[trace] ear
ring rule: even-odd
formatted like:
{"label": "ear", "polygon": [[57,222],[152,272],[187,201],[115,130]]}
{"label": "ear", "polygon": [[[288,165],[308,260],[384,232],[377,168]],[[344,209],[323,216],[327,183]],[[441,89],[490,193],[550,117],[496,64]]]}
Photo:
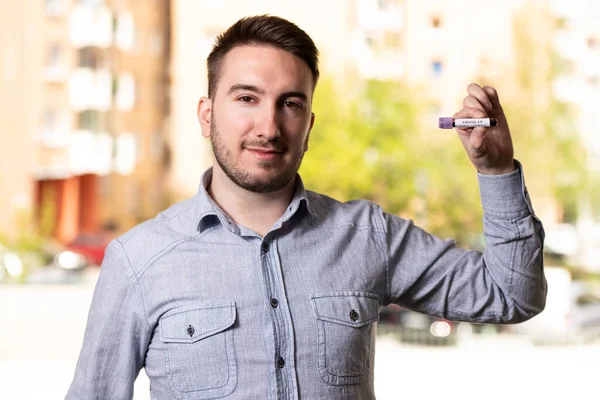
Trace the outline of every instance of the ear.
{"label": "ear", "polygon": [[207,97],[201,97],[198,103],[197,111],[197,115],[202,131],[202,135],[206,138],[211,138],[211,128],[212,106],[212,100]]}
{"label": "ear", "polygon": [[315,118],[315,114],[313,113],[311,113],[311,118],[307,136],[305,140],[304,148],[304,152],[308,151],[308,143],[310,135],[310,133],[314,125]]}

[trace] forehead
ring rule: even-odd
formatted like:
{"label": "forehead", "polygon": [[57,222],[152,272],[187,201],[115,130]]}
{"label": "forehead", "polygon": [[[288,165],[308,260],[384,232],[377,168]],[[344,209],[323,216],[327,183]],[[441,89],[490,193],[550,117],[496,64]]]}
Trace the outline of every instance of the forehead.
{"label": "forehead", "polygon": [[290,90],[306,92],[307,96],[311,95],[313,84],[313,78],[312,73],[304,60],[284,50],[268,46],[254,45],[244,45],[235,47],[227,53],[221,66],[221,75],[217,92],[226,92],[229,87],[236,84],[243,84],[254,85],[266,89],[286,91]]}

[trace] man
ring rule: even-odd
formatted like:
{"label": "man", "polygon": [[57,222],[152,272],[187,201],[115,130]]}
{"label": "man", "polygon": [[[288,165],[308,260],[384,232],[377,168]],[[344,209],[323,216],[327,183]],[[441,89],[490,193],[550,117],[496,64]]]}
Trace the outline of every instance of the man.
{"label": "man", "polygon": [[510,323],[527,320],[544,309],[546,288],[542,263],[543,229],[534,215],[524,185],[520,164],[514,160],[509,127],[494,89],[471,84],[458,118],[497,118],[497,127],[457,131],[479,175],[487,249],[482,253],[457,248],[452,240],[441,240],[366,201],[342,202],[305,190],[298,172],[315,119],[310,109],[318,76],[317,51],[311,39],[294,24],[276,17],[262,16],[242,19],[219,37],[208,59],[209,96],[199,100],[198,115],[203,135],[212,141],[215,163],[204,175],[196,197],[173,206],[112,242],[108,247],[91,306],[84,342],[68,399],[131,399],[134,380],[143,366],[150,380],[152,397],[158,399],[373,399],[374,327],[381,307],[393,302],[410,309],[448,319],[477,322]]}

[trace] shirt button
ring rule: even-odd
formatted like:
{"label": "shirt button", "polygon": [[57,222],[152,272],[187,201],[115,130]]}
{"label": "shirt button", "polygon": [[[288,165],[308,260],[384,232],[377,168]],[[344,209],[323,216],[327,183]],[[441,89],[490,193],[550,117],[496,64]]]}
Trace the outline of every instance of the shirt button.
{"label": "shirt button", "polygon": [[283,368],[285,366],[285,362],[283,358],[281,357],[280,356],[277,362],[277,365],[279,368]]}
{"label": "shirt button", "polygon": [[265,242],[263,242],[261,246],[262,251],[265,253],[267,253],[269,250],[269,244]]}
{"label": "shirt button", "polygon": [[195,331],[195,330],[190,324],[187,329],[187,332],[190,337],[192,337]]}
{"label": "shirt button", "polygon": [[359,316],[359,315],[355,310],[351,310],[350,314],[350,318],[353,322],[354,321],[358,320]]}
{"label": "shirt button", "polygon": [[273,297],[270,301],[270,305],[274,308],[277,308],[278,306],[278,300],[274,298]]}

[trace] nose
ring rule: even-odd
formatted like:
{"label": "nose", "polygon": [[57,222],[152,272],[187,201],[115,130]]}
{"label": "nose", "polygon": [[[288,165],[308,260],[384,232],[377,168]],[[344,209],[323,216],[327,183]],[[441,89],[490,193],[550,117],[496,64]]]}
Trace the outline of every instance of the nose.
{"label": "nose", "polygon": [[281,135],[279,123],[279,119],[277,109],[274,105],[273,107],[266,107],[261,114],[260,119],[258,122],[257,131],[258,135],[266,140],[271,141],[275,139]]}

